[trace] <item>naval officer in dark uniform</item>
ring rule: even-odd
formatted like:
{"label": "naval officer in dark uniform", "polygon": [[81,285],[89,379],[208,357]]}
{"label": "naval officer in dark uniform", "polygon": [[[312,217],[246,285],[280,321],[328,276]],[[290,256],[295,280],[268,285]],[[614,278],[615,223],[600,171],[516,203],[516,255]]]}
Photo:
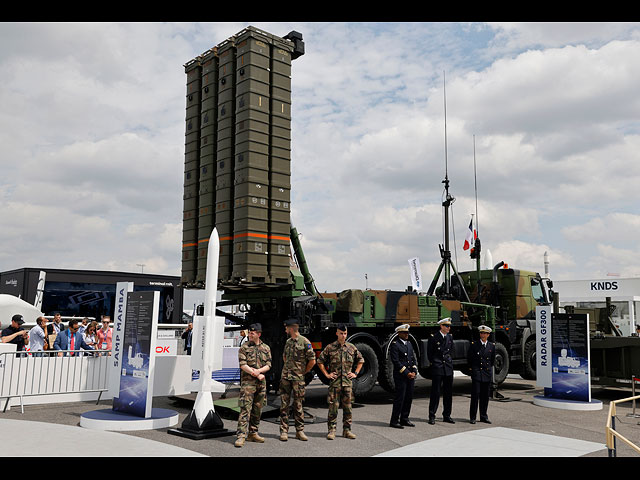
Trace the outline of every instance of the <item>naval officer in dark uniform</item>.
{"label": "naval officer in dark uniform", "polygon": [[390,426],[395,428],[412,427],[416,426],[409,419],[409,415],[411,407],[415,380],[417,373],[417,364],[415,354],[411,343],[408,339],[409,335],[409,324],[405,324],[398,326],[395,330],[398,335],[391,343],[389,349],[389,355],[393,365],[393,376],[395,387],[395,393],[390,423]]}
{"label": "naval officer in dark uniform", "polygon": [[470,423],[474,425],[479,403],[480,419],[481,422],[490,424],[487,413],[489,398],[490,387],[492,380],[493,369],[496,351],[494,343],[487,341],[492,330],[489,326],[481,325],[479,329],[480,340],[471,343],[468,353],[467,358],[471,371],[472,386],[470,408]]}
{"label": "naval officer in dark uniform", "polygon": [[449,333],[451,325],[451,318],[447,317],[439,321],[440,331],[430,336],[427,343],[427,356],[431,365],[430,367],[432,380],[429,407],[429,416],[428,423],[432,425],[435,424],[435,418],[439,403],[441,392],[443,399],[443,421],[447,423],[455,423],[451,417],[452,405],[453,367],[453,362],[451,353],[453,348],[453,340],[451,334]]}

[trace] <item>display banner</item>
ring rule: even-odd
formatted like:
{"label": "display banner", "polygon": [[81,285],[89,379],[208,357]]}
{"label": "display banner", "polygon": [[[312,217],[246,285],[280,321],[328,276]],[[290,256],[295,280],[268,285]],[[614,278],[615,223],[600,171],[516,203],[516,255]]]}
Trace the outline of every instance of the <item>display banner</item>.
{"label": "display banner", "polygon": [[536,306],[536,385],[540,387],[552,387],[552,373],[551,350],[551,322],[552,310],[550,306]]}
{"label": "display banner", "polygon": [[44,290],[46,279],[46,272],[40,269],[38,282],[36,292],[36,297],[34,302],[34,306],[39,310],[42,310],[42,306]]}
{"label": "display banner", "polygon": [[408,260],[410,266],[412,286],[415,291],[421,291],[423,286],[419,257],[415,257]]}
{"label": "display banner", "polygon": [[585,314],[553,314],[551,324],[552,379],[552,386],[545,388],[545,397],[551,398],[587,402],[591,402],[590,376],[589,335],[589,317]]}
{"label": "display banner", "polygon": [[115,302],[112,331],[112,347],[108,373],[109,377],[108,386],[109,388],[108,393],[113,397],[118,397],[120,392],[120,381],[122,366],[122,361],[123,343],[125,327],[127,297],[127,293],[133,291],[134,282],[116,282]]}
{"label": "display banner", "polygon": [[159,309],[159,302],[160,292],[156,291],[127,292],[124,335],[123,340],[121,362],[120,388],[118,397],[113,399],[113,410],[146,418],[151,417],[152,407],[154,367]]}

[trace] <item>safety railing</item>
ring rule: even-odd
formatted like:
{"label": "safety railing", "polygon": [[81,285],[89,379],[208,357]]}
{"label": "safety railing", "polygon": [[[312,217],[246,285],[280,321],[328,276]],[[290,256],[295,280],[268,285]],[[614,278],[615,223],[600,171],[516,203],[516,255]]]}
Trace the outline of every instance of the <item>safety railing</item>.
{"label": "safety railing", "polygon": [[0,353],[0,400],[6,399],[3,410],[5,412],[11,399],[19,397],[22,414],[24,411],[24,397],[44,395],[54,395],[72,393],[78,394],[87,393],[99,393],[98,403],[103,392],[108,390],[108,351],[87,351],[69,350],[61,351],[56,351],[32,352],[19,351]]}
{"label": "safety railing", "polygon": [[617,405],[624,402],[633,401],[633,412],[627,416],[638,417],[635,413],[635,408],[636,400],[640,398],[640,395],[635,395],[635,386],[636,382],[640,382],[640,379],[633,377],[632,380],[632,396],[630,397],[610,402],[609,411],[606,427],[606,441],[609,457],[617,457],[617,441],[618,439],[622,441],[638,453],[640,454],[640,448],[618,432],[616,430]]}

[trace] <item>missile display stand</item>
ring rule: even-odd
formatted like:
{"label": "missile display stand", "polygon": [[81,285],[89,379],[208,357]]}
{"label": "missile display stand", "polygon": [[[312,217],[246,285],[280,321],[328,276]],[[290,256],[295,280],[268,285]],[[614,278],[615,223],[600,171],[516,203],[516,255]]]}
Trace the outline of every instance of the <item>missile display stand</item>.
{"label": "missile display stand", "polygon": [[197,393],[193,409],[183,422],[180,428],[167,430],[169,434],[181,436],[197,440],[235,434],[235,432],[224,428],[223,421],[215,410],[212,398],[212,393],[224,393],[226,388],[223,384],[212,379],[212,372],[222,369],[223,344],[224,336],[224,319],[215,315],[216,307],[216,292],[220,246],[218,232],[215,227],[211,234],[208,247],[204,310],[201,315],[194,316],[193,323],[193,342],[191,360],[192,377],[191,389]]}

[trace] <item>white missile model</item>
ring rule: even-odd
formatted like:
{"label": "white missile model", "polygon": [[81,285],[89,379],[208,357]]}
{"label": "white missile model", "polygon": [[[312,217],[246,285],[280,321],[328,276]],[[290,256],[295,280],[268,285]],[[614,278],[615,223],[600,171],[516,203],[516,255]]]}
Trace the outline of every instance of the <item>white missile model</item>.
{"label": "white missile model", "polygon": [[144,364],[144,360],[141,354],[137,353],[134,357],[132,354],[132,347],[133,346],[129,345],[128,352],[128,364],[134,368],[138,369],[142,368],[143,364]]}
{"label": "white missile model", "polygon": [[224,393],[225,385],[212,379],[212,372],[222,369],[222,365],[224,337],[224,318],[216,316],[216,300],[220,245],[217,229],[213,228],[208,247],[205,289],[205,298],[203,316],[195,315],[193,319],[193,335],[191,361],[192,378],[189,390],[197,392],[196,398],[193,410],[183,423],[181,429],[170,429],[169,433],[186,436],[196,439],[226,434],[222,421],[215,412],[212,397],[213,392]]}

